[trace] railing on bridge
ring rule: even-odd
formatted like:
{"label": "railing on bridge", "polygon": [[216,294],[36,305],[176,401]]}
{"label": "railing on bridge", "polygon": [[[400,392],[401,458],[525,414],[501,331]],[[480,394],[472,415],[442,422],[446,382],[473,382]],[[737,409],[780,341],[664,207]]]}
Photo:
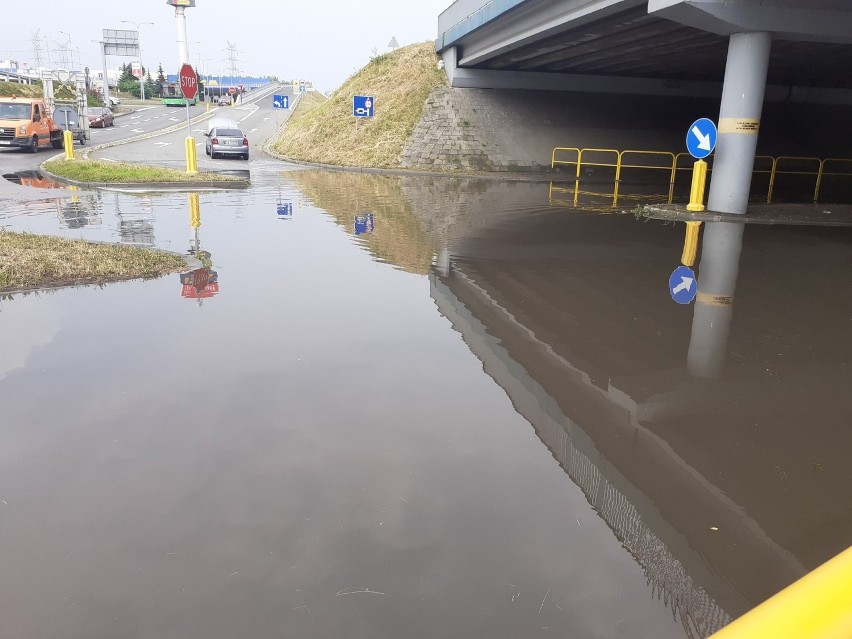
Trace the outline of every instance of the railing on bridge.
{"label": "railing on bridge", "polygon": [[[578,206],[581,198],[609,200],[609,208],[615,208],[623,200],[670,204],[681,199],[687,201],[692,171],[693,158],[687,153],[675,153],[664,151],[607,149],[595,148],[555,147],[552,152],[551,169],[563,166],[575,167],[574,188],[550,183],[550,204],[561,203]],[[785,156],[756,156],[753,171],[751,201],[771,204],[780,191],[789,202],[790,193],[808,192],[809,201],[815,204],[844,192],[847,199],[852,182],[852,159]],[[604,192],[579,189],[582,182],[608,183],[612,180],[613,190]],[[573,195],[570,204],[557,196],[562,193]],[[630,184],[635,192],[625,193],[625,184]],[[710,165],[708,172],[712,171],[712,156],[706,159]]]}

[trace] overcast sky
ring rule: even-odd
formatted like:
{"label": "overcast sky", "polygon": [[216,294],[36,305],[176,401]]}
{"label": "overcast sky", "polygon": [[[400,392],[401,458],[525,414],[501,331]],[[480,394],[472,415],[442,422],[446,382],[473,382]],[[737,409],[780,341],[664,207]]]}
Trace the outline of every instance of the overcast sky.
{"label": "overcast sky", "polygon": [[[365,0],[361,2],[333,0],[196,0],[197,7],[186,10],[188,36],[191,60],[198,68],[211,74],[227,71],[227,40],[238,48],[238,68],[245,75],[275,75],[282,79],[306,79],[323,91],[336,89],[348,76],[368,62],[372,51],[385,52],[392,36],[402,45],[436,39],[438,16],[453,0]],[[120,21],[155,22],[141,27],[143,63],[154,72],[161,61],[166,73],[176,73],[179,67],[174,10],[163,0],[43,0],[38,3],[38,20],[26,22],[28,26],[6,30],[0,42],[0,59],[10,59],[35,66],[36,59],[32,39],[38,27],[41,42],[42,64],[46,64],[48,45],[52,64],[56,67],[61,55],[59,50],[70,38],[77,66],[102,67],[99,44],[102,29],[136,29]],[[116,67],[130,58],[109,57],[108,67]]]}

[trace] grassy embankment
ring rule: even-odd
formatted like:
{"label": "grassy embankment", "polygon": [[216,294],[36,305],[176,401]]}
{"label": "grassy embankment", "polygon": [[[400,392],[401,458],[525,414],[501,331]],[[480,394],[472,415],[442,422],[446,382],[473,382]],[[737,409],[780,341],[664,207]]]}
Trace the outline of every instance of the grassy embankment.
{"label": "grassy embankment", "polygon": [[[425,102],[432,90],[446,84],[446,76],[437,66],[437,59],[432,41],[409,46],[375,57],[363,68],[352,76],[327,100],[313,100],[300,105],[285,127],[280,138],[272,145],[272,149],[283,156],[300,161],[346,166],[398,168],[400,154],[422,115]],[[368,95],[375,97],[375,118],[361,118],[357,127],[352,112],[354,95]]]}
{"label": "grassy embankment", "polygon": [[45,165],[46,169],[58,176],[81,182],[116,183],[156,183],[179,182],[230,182],[243,180],[240,177],[206,172],[191,175],[179,170],[161,167],[128,163],[76,159],[72,160],[56,159]]}
{"label": "grassy embankment", "polygon": [[92,244],[84,241],[12,232],[0,230],[0,292],[5,291],[78,284],[87,284],[139,278],[151,278],[186,269],[186,261],[181,256],[131,246],[104,244]]}

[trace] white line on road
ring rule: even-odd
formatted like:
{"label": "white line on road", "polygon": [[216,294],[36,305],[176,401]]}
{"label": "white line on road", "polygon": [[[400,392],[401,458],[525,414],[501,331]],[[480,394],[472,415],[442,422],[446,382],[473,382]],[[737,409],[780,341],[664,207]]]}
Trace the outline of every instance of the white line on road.
{"label": "white line on road", "polygon": [[254,128],[250,130],[249,133],[253,133],[257,131],[258,129],[256,128]]}
{"label": "white line on road", "polygon": [[155,143],[155,146],[158,146],[163,147],[168,146],[172,144],[171,142],[159,142]]}
{"label": "white line on road", "polygon": [[135,116],[130,116],[131,121],[132,120],[138,119],[142,116],[138,115],[133,115]]}
{"label": "white line on road", "polygon": [[137,129],[132,129],[131,132],[136,133],[141,133],[145,132],[141,129]]}
{"label": "white line on road", "polygon": [[180,121],[178,120],[180,119],[173,117],[172,117],[168,119],[171,121],[176,122]]}
{"label": "white line on road", "polygon": [[126,128],[130,125],[127,124],[123,124],[125,125],[120,125],[119,128]]}
{"label": "white line on road", "polygon": [[270,119],[269,117],[265,117],[264,116],[263,121],[266,121]]}

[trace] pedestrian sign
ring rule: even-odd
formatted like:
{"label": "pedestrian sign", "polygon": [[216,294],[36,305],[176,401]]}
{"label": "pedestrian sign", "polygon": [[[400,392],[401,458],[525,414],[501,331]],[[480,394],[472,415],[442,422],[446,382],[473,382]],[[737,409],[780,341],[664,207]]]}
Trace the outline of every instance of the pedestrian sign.
{"label": "pedestrian sign", "polygon": [[273,95],[273,108],[280,109],[289,109],[289,96],[283,95]]}
{"label": "pedestrian sign", "polygon": [[356,236],[373,232],[375,228],[374,223],[374,217],[372,213],[355,215],[354,220],[354,233]]}
{"label": "pedestrian sign", "polygon": [[686,145],[690,154],[697,159],[702,159],[710,155],[713,151],[715,147],[717,139],[717,128],[714,122],[707,118],[700,118],[693,123],[687,132],[686,139]]}
{"label": "pedestrian sign", "polygon": [[695,299],[697,291],[697,279],[695,273],[691,268],[684,266],[680,266],[674,270],[669,279],[669,291],[672,298],[677,304],[689,304]]}
{"label": "pedestrian sign", "polygon": [[353,113],[354,117],[366,117],[370,118],[374,116],[374,98],[371,96],[353,96]]}

